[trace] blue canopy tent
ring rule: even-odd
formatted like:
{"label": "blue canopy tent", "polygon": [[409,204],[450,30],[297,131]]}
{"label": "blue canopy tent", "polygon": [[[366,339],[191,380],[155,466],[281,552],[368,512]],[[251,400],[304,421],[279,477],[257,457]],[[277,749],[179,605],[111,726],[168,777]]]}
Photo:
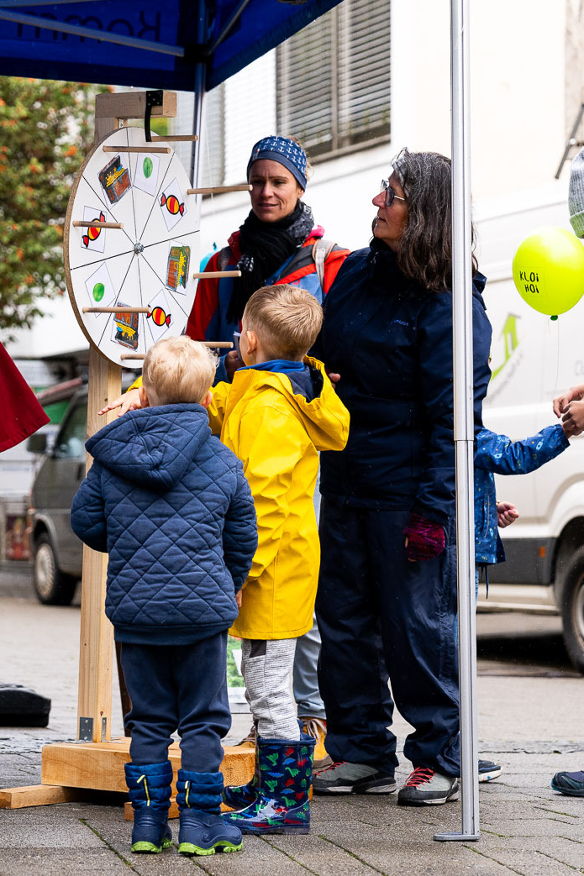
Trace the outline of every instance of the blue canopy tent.
{"label": "blue canopy tent", "polygon": [[[338,0],[136,0],[0,0],[0,74],[193,91],[195,98],[195,130],[199,129],[202,96],[207,92],[338,4]],[[475,840],[480,837],[477,775],[476,638],[474,600],[473,418],[473,366],[471,296],[469,93],[469,0],[451,0],[451,62],[453,201],[453,257],[455,424],[460,651],[462,770],[462,830],[435,835],[438,840]]]}
{"label": "blue canopy tent", "polygon": [[198,87],[197,69],[204,71],[202,88],[210,90],[336,5],[340,0],[175,0],[53,0],[52,4],[40,0],[0,0],[0,74],[110,84],[193,91]]}

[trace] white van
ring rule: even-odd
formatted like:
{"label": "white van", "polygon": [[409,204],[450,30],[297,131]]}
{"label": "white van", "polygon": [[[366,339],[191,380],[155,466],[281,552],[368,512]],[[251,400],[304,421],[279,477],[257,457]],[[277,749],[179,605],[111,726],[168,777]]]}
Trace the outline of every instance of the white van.
{"label": "white van", "polygon": [[[558,422],[552,410],[552,399],[572,385],[584,383],[584,298],[571,310],[554,321],[530,308],[516,291],[512,277],[512,258],[521,240],[540,225],[559,225],[570,229],[567,202],[567,184],[565,180],[543,193],[528,193],[514,204],[496,205],[489,215],[485,211],[477,220],[480,243],[480,269],[489,277],[484,297],[493,327],[492,379],[483,410],[485,426],[517,440],[535,434],[545,426]],[[584,674],[584,435],[571,440],[571,447],[533,474],[497,478],[497,499],[514,502],[521,516],[518,521],[502,532],[507,558],[506,563],[489,567],[489,592],[487,601],[484,583],[479,591],[479,609],[504,609],[561,614],[567,651],[575,667]]]}

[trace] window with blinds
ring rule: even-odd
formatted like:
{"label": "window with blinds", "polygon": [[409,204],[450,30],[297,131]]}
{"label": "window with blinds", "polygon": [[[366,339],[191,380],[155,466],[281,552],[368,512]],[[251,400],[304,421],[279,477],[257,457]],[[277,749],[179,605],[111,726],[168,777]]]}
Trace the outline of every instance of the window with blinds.
{"label": "window with blinds", "polygon": [[225,82],[206,94],[202,135],[200,143],[201,153],[201,167],[199,177],[201,185],[216,186],[223,184],[225,173],[225,144],[224,139],[225,89]]}
{"label": "window with blinds", "polygon": [[390,5],[388,0],[345,0],[341,4],[283,43],[277,50],[277,99],[278,131],[298,137],[312,157],[323,156],[390,135]]}

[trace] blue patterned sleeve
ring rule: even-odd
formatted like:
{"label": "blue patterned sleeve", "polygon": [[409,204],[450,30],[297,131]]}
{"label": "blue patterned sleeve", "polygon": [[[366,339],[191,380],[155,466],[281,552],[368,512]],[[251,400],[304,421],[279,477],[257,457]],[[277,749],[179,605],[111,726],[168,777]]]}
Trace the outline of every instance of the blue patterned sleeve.
{"label": "blue patterned sleeve", "polygon": [[534,471],[557,456],[570,445],[559,423],[545,428],[535,435],[522,440],[513,441],[507,436],[495,433],[483,428],[477,435],[477,447],[475,457],[475,467],[496,474],[509,475],[526,474]]}

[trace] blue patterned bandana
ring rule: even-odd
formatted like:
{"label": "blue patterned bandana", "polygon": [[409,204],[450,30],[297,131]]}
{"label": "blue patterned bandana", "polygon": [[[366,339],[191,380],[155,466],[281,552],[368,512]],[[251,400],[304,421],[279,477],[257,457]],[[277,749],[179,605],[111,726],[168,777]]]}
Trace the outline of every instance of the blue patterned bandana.
{"label": "blue patterned bandana", "polygon": [[258,141],[253,147],[247,168],[247,175],[248,181],[251,166],[255,161],[264,159],[276,161],[291,172],[303,190],[306,189],[307,181],[306,174],[307,160],[306,155],[301,146],[288,138],[276,136],[270,136]]}

